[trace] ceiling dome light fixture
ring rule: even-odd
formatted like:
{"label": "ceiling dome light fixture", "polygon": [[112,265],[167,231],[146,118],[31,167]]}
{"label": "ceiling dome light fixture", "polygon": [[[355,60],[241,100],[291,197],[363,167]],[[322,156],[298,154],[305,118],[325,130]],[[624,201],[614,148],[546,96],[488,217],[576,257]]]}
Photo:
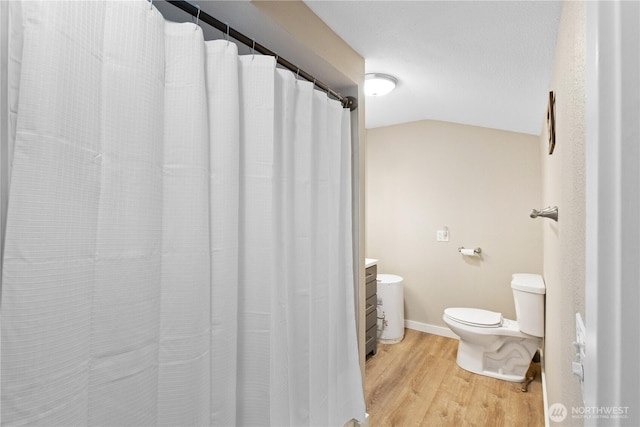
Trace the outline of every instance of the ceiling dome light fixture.
{"label": "ceiling dome light fixture", "polygon": [[378,73],[370,73],[365,75],[364,93],[368,96],[382,96],[387,94],[392,91],[395,87],[397,83],[397,79],[394,77],[389,75]]}

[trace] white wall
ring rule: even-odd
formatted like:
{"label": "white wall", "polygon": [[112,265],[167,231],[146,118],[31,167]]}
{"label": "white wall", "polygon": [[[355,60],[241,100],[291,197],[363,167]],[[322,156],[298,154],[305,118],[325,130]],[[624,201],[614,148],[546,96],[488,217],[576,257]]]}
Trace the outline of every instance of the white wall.
{"label": "white wall", "polygon": [[[379,272],[402,275],[405,280],[405,318],[415,322],[445,327],[442,317],[444,308],[458,306],[477,307],[501,312],[508,318],[516,318],[510,286],[511,274],[519,272],[542,273],[542,220],[528,218],[532,208],[541,208],[541,175],[538,137],[499,130],[434,121],[420,121],[368,130],[366,165],[366,231],[367,235],[366,256],[379,259]],[[456,249],[461,246],[468,248],[482,247],[482,258],[469,258],[461,256]],[[436,242],[436,230],[448,226],[450,242]]]}
{"label": "white wall", "polygon": [[[549,156],[546,123],[542,127],[540,142],[540,154],[543,166],[543,204],[559,206],[559,221],[543,223],[544,276],[547,289],[546,312],[545,364],[549,404],[562,403],[569,409],[582,406],[580,383],[573,377],[571,365],[576,352],[572,344],[575,339],[575,313],[580,312],[584,317],[585,249],[585,156],[584,150],[585,132],[585,23],[584,3],[580,2],[564,2],[559,28],[550,90],[555,91],[556,129],[556,146],[553,154]],[[563,422],[567,425],[582,425],[583,420],[568,417]]]}

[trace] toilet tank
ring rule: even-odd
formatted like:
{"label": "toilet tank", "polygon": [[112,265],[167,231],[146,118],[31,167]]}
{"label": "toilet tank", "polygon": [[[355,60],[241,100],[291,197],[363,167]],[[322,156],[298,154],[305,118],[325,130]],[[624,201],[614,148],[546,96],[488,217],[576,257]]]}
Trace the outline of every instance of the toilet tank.
{"label": "toilet tank", "polygon": [[545,285],[542,276],[536,274],[518,273],[512,275],[511,285],[514,298],[517,320],[520,331],[527,334],[539,337],[544,337],[544,305]]}

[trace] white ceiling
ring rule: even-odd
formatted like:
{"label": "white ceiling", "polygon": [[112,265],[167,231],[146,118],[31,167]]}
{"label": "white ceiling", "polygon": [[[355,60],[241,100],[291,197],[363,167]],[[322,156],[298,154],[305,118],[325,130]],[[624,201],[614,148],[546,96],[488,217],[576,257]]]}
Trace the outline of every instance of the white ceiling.
{"label": "white ceiling", "polygon": [[394,75],[400,81],[395,91],[383,97],[367,97],[366,102],[366,127],[371,128],[425,119],[440,120],[538,135],[544,122],[557,31],[562,1],[307,1],[306,5],[365,59],[366,73],[376,72]]}

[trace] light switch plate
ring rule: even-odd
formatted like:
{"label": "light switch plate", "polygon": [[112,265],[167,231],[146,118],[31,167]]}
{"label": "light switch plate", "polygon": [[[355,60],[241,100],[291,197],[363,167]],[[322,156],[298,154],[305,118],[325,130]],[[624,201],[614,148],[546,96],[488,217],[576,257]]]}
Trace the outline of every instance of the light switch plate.
{"label": "light switch plate", "polygon": [[449,241],[448,230],[444,229],[446,230],[437,230],[437,241],[442,242],[444,242]]}

